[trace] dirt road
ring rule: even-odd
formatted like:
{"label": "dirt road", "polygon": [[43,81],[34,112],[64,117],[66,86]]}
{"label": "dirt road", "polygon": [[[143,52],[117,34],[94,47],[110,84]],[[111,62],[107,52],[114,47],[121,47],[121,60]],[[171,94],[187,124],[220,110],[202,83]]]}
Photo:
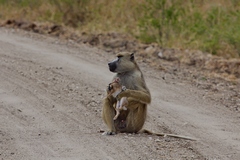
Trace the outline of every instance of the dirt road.
{"label": "dirt road", "polygon": [[173,78],[171,74],[165,74],[148,67],[144,64],[140,64],[145,76],[146,81],[152,94],[152,103],[149,107],[147,121],[144,128],[157,132],[166,132],[198,138],[196,142],[165,137],[160,137],[143,134],[118,134],[114,136],[104,136],[98,131],[107,129],[101,118],[102,99],[105,95],[105,87],[111,80],[113,74],[108,71],[107,62],[114,58],[114,55],[100,50],[83,45],[78,45],[71,42],[65,42],[53,38],[22,31],[0,28],[0,155],[0,159],[6,160],[15,159],[23,160],[70,159],[82,160],[123,159],[143,160],[154,159],[205,159],[240,159],[240,117],[238,113],[230,111],[222,105],[204,98],[204,92],[190,85]]}

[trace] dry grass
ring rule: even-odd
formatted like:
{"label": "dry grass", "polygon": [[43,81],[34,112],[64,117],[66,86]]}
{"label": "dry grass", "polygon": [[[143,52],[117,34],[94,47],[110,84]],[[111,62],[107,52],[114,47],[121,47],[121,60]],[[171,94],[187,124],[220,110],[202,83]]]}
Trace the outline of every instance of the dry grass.
{"label": "dry grass", "polygon": [[147,43],[157,42],[164,47],[199,49],[208,52],[226,57],[240,57],[240,9],[238,0],[188,0],[184,1],[178,0],[132,0],[130,1],[122,0],[40,0],[0,0],[0,17],[2,20],[11,19],[55,23],[72,27],[83,32],[91,33],[114,32],[118,32],[130,34]]}

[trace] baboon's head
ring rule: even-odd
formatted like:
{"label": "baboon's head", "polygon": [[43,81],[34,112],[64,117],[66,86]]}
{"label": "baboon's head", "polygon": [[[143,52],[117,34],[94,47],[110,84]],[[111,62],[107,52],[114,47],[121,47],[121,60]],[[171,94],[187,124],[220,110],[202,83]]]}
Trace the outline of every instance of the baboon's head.
{"label": "baboon's head", "polygon": [[108,63],[109,69],[111,72],[120,73],[131,71],[135,69],[136,68],[136,64],[134,58],[134,53],[125,52],[121,52],[117,54],[117,59],[113,60],[113,61]]}
{"label": "baboon's head", "polygon": [[114,90],[113,93],[116,89],[121,88],[120,82],[120,78],[118,77],[117,77],[112,81],[113,82],[109,84],[108,89],[109,91]]}
{"label": "baboon's head", "polygon": [[116,78],[112,81],[113,82],[109,84],[107,90],[107,91],[109,95],[114,94],[113,96],[116,97],[117,94],[122,91],[122,87],[120,83],[120,78],[116,77],[118,78]]}

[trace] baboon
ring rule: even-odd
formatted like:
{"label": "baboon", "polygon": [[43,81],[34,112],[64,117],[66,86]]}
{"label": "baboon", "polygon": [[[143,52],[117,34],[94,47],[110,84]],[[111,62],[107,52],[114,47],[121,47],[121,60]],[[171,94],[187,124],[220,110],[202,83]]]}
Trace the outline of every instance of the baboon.
{"label": "baboon", "polygon": [[[104,100],[103,105],[103,119],[107,126],[108,126],[109,130],[106,134],[114,134],[117,132],[128,132],[135,133],[142,129],[143,126],[146,119],[147,111],[147,106],[151,101],[151,96],[148,88],[147,87],[142,73],[134,58],[134,54],[127,52],[121,52],[117,55],[117,59],[113,60],[114,61],[108,63],[109,69],[112,72],[116,73],[113,79],[118,77],[120,80],[120,84],[126,87],[127,89],[118,94],[115,99],[112,95],[108,95]],[[127,97],[128,103],[127,110],[122,110],[120,114],[116,120],[113,120],[115,113],[114,105],[116,104],[117,100],[123,97]],[[109,89],[109,85],[107,89]]]}
{"label": "baboon", "polygon": [[[113,80],[113,82],[109,84],[108,91],[109,93],[107,94],[114,96],[112,97],[116,98],[118,94],[127,89],[126,88],[126,87],[119,84],[120,82],[120,78],[117,77],[117,78]],[[127,110],[126,106],[128,105],[128,102],[126,97],[122,97],[119,101],[118,99],[115,107],[116,113],[116,114],[114,118],[112,119],[115,120],[116,120],[120,114],[120,111],[123,110]]]}
{"label": "baboon", "polygon": [[[114,61],[108,63],[109,69],[112,73],[113,72],[117,74],[113,77],[113,81],[117,78],[121,79],[120,80],[120,85],[125,86],[127,89],[119,93],[115,97],[109,94],[104,98],[103,103],[103,108],[102,115],[103,119],[110,131],[106,132],[107,135],[112,135],[116,133],[121,132],[135,133],[139,132],[142,128],[146,119],[147,111],[147,106],[151,101],[151,95],[149,90],[147,87],[142,73],[134,58],[134,53],[125,52],[121,52],[117,54],[117,59],[113,60]],[[129,105],[126,106],[127,110],[122,110],[117,118],[114,121],[115,111],[114,105],[118,102],[117,101],[126,96]],[[153,135],[162,136],[166,136],[185,139],[192,140],[197,140],[190,137],[178,135],[161,133],[154,133],[145,129],[141,132]],[[111,87],[111,82],[107,89],[107,93],[110,93]]]}

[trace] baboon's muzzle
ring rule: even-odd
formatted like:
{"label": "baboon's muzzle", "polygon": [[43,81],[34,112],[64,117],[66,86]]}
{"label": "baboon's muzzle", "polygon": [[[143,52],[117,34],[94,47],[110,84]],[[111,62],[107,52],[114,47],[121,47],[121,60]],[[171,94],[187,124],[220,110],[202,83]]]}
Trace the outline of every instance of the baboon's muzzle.
{"label": "baboon's muzzle", "polygon": [[113,72],[116,70],[116,61],[112,61],[114,62],[110,62],[108,63],[109,69],[112,73]]}

